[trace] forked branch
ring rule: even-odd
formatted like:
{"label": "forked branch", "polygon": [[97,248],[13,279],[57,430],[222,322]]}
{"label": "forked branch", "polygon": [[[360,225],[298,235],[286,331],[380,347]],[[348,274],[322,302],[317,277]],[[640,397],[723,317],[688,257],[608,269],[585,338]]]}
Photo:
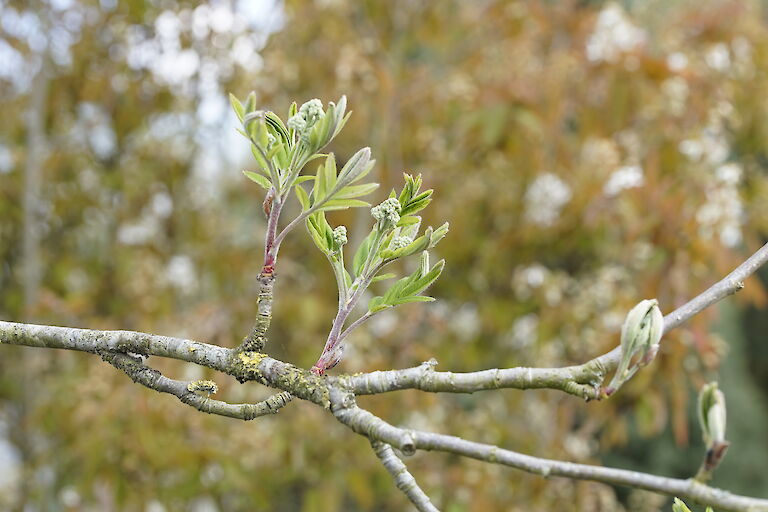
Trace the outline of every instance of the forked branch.
{"label": "forked branch", "polygon": [[146,365],[140,358],[117,352],[102,352],[101,357],[107,362],[126,373],[133,381],[158,392],[170,394],[176,397],[183,403],[203,412],[248,421],[269,414],[275,414],[292,400],[292,396],[286,392],[277,393],[262,401],[251,404],[232,404],[222,401],[213,399],[191,390],[198,383],[171,379],[164,376],[157,370]]}

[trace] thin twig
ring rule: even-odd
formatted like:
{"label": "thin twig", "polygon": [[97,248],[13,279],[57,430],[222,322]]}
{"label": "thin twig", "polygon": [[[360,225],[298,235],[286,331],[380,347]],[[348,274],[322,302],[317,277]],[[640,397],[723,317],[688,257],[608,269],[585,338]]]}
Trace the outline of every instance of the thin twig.
{"label": "thin twig", "polygon": [[354,321],[344,330],[340,336],[340,340],[344,339],[355,329],[370,318],[374,314],[369,311]]}
{"label": "thin twig", "polygon": [[[588,399],[600,398],[599,386],[606,374],[615,369],[620,359],[621,349],[617,347],[609,352],[581,365],[558,368],[519,368],[492,369],[474,372],[461,373],[433,371],[433,365],[426,365],[400,370],[380,371],[345,377],[355,394],[375,394],[404,389],[419,389],[423,391],[465,393],[503,388],[524,389],[556,389]],[[743,281],[768,261],[768,244],[766,244],[724,278],[685,304],[664,317],[664,334],[680,325],[706,308],[743,288]]]}
{"label": "thin twig", "polygon": [[371,444],[374,451],[381,461],[383,465],[392,476],[398,489],[402,491],[414,505],[419,512],[440,512],[432,503],[429,498],[422,490],[403,462],[395,453],[391,446],[380,441],[371,440]]}

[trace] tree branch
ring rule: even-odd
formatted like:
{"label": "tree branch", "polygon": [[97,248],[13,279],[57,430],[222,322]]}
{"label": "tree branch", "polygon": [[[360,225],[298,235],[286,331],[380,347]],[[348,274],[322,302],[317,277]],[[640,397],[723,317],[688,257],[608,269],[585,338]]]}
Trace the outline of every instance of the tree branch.
{"label": "tree branch", "polygon": [[183,403],[203,412],[248,421],[264,415],[275,414],[292,400],[292,396],[288,393],[284,392],[276,394],[260,402],[253,404],[232,404],[199,395],[189,390],[189,382],[171,379],[164,376],[158,371],[144,364],[140,359],[122,353],[106,351],[100,354],[103,359],[112,365],[126,373],[133,381],[158,392],[174,395]]}
{"label": "tree branch", "polygon": [[107,331],[17,323],[0,321],[0,344],[21,345],[34,347],[76,350],[95,354],[101,351],[124,352],[131,352],[143,355],[151,355],[176,359],[198,364],[224,372],[229,370],[232,351],[226,348],[179,338],[129,331]]}
{"label": "tree branch", "polygon": [[378,440],[398,448],[406,454],[411,454],[418,450],[446,452],[486,462],[508,466],[545,477],[558,476],[580,480],[589,480],[647,490],[663,494],[694,500],[704,505],[712,506],[724,511],[753,512],[768,512],[768,499],[754,498],[732,494],[726,491],[708,486],[693,479],[686,480],[662,477],[634,471],[553,460],[526,455],[487,444],[468,441],[457,437],[395,427],[367,411],[358,407],[349,398],[337,395],[332,402],[332,410],[336,418],[355,432],[373,441]]}
{"label": "tree branch", "polygon": [[[600,386],[606,374],[616,369],[622,352],[618,346],[609,352],[581,365],[559,368],[522,368],[492,369],[469,373],[436,372],[433,367],[436,363],[427,362],[417,367],[400,370],[382,371],[343,377],[356,395],[375,394],[404,389],[416,389],[432,392],[472,393],[478,391],[505,388],[522,389],[555,389],[587,399],[600,398]],[[743,281],[768,261],[768,244],[766,244],[724,278],[685,304],[664,317],[664,334],[677,327],[706,308],[743,288]]]}
{"label": "tree branch", "polygon": [[431,502],[429,498],[418,485],[415,479],[409,472],[406,466],[402,461],[394,452],[391,446],[380,441],[371,440],[371,444],[374,451],[379,458],[386,469],[392,476],[398,489],[402,491],[414,505],[419,512],[440,512]]}
{"label": "tree branch", "polygon": [[259,352],[264,349],[267,340],[266,335],[271,323],[272,314],[273,292],[275,277],[274,273],[261,273],[258,278],[259,284],[259,293],[257,301],[257,319],[251,331],[243,340],[239,348],[240,350],[253,351]]}

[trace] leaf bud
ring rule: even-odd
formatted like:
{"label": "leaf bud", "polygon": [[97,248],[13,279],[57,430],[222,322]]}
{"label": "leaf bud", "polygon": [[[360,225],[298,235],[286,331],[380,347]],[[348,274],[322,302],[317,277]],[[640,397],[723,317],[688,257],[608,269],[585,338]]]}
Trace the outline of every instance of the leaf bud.
{"label": "leaf bud", "polygon": [[621,336],[621,358],[614,376],[609,387],[604,391],[607,395],[611,394],[632,377],[637,370],[651,362],[658,350],[658,345],[663,333],[664,321],[656,299],[648,299],[642,301],[630,310],[622,327]]}

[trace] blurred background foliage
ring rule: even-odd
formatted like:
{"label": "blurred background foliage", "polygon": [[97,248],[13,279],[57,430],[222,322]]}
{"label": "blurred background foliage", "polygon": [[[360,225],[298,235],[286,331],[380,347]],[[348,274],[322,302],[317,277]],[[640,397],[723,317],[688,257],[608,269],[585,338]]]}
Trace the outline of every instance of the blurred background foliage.
{"label": "blurred background foliage", "polygon": [[[240,174],[253,165],[246,141],[238,136],[224,93],[244,96],[253,88],[263,106],[284,115],[291,100],[348,98],[354,115],[332,148],[342,162],[361,146],[372,146],[382,200],[405,171],[421,172],[438,199],[424,212],[426,223],[451,222],[451,232],[438,251],[447,269],[431,292],[440,302],[405,306],[381,315],[354,335],[338,373],[407,367],[435,356],[443,369],[465,371],[501,366],[580,363],[615,346],[625,312],[641,298],[657,297],[666,313],[716,281],[765,240],[768,228],[768,156],[766,152],[768,29],[763,1],[664,2],[351,1],[0,0],[0,319],[97,328],[142,330],[233,346],[246,334],[254,318],[264,225],[261,190]],[[33,511],[402,510],[408,506],[366,444],[313,406],[295,403],[276,416],[245,423],[205,415],[144,389],[92,356],[4,346],[0,360],[0,509]],[[719,379],[728,399],[732,447],[713,483],[741,493],[765,496],[768,489],[768,358],[764,288],[754,279],[727,307],[709,310],[665,338],[659,358],[609,401],[586,404],[560,393],[507,391],[459,397],[408,392],[361,400],[390,422],[462,436],[543,457],[614,465],[684,478],[696,472],[703,451],[692,408],[696,391],[706,380]],[[550,480],[451,456],[422,452],[408,461],[412,471],[438,505],[451,512],[502,510],[659,510],[669,500],[593,483]],[[282,249],[270,351],[275,356],[309,367],[318,355],[335,312],[335,283],[324,259],[303,232],[294,232]],[[259,400],[269,393],[255,384],[243,385],[180,362],[155,361],[170,377],[217,379],[221,400]],[[333,221],[350,225],[350,242],[358,242],[372,222],[366,211],[333,213]]]}

